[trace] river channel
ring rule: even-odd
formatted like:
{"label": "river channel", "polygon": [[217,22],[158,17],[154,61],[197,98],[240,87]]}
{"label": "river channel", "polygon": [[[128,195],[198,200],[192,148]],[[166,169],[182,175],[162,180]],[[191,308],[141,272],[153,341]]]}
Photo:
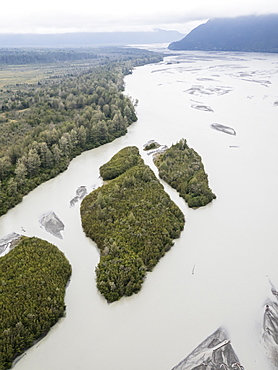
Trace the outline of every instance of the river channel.
{"label": "river channel", "polygon": [[[265,370],[273,369],[262,348],[261,337],[265,304],[271,298],[271,283],[278,289],[278,145],[278,54],[184,52],[174,56],[168,56],[160,63],[136,68],[132,74],[126,77],[126,94],[139,101],[137,109],[138,121],[129,128],[127,135],[101,147],[84,153],[72,161],[65,172],[40,186],[24,198],[23,202],[0,218],[0,238],[12,232],[16,232],[45,239],[58,246],[70,261],[73,271],[66,295],[66,316],[53,327],[47,336],[26,352],[14,366],[14,370],[170,370],[184,358],[207,337],[220,327],[224,328],[241,363],[246,370]],[[99,253],[94,243],[85,237],[81,225],[79,211],[80,201],[70,208],[70,202],[79,186],[86,186],[89,192],[100,185],[99,167],[126,145],[137,145],[145,161],[157,173],[151,158],[142,148],[150,138],[169,146],[185,137],[189,146],[194,148],[202,157],[210,186],[217,197],[210,205],[195,210],[189,209],[176,192],[164,183],[165,189],[186,215],[186,224],[181,236],[171,249],[148,276],[141,291],[137,294],[109,305],[96,289],[94,269],[99,259]],[[59,239],[45,231],[39,224],[40,216],[52,210],[64,223],[63,239]],[[220,124],[233,129],[234,135],[213,128],[211,124]]]}

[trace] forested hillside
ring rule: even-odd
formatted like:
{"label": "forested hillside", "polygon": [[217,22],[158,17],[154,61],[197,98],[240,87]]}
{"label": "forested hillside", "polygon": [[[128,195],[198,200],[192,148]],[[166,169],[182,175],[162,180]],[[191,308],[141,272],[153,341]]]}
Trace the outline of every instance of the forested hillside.
{"label": "forested hillside", "polygon": [[230,18],[219,18],[211,19],[192,30],[189,34],[179,41],[173,42],[169,45],[169,49],[174,50],[198,50],[221,51],[234,51],[257,52],[278,52],[278,14],[268,14],[270,15],[250,16],[245,16]]}
{"label": "forested hillside", "polygon": [[[68,61],[50,65],[47,71],[39,64],[26,65],[26,71],[21,66],[22,73],[26,72],[26,81],[31,72],[40,74],[41,67],[46,75],[35,83],[24,83],[5,86],[0,91],[0,215],[4,214],[10,208],[21,201],[22,197],[39,184],[55,176],[66,169],[71,159],[82,152],[111,141],[127,132],[127,127],[137,119],[134,108],[134,103],[123,94],[124,88],[124,75],[130,73],[133,67],[142,64],[154,62],[161,60],[159,55],[141,50],[129,49],[104,49],[95,53],[95,58],[72,63]],[[56,51],[34,51],[34,59],[39,52],[42,58],[48,59],[49,55],[56,55]],[[22,50],[22,57],[26,56],[26,51]],[[9,58],[15,58],[12,51]],[[60,52],[65,58],[67,52]],[[21,58],[16,51],[16,58]],[[71,59],[73,51],[69,53]],[[11,72],[8,68],[6,74]]]}
{"label": "forested hillside", "polygon": [[96,269],[97,285],[99,290],[110,303],[124,296],[129,296],[140,291],[147,271],[151,271],[161,258],[173,246],[173,239],[178,238],[184,226],[184,215],[170,198],[150,168],[143,161],[136,147],[126,147],[119,152],[106,164],[101,167],[100,172],[104,180],[111,179],[101,187],[92,192],[82,201],[81,210],[82,225],[86,235],[95,241],[101,252],[100,261]]}

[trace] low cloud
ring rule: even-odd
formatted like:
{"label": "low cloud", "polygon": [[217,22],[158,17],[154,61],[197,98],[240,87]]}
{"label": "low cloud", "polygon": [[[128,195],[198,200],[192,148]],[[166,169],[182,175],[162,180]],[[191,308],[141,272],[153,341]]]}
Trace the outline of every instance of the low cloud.
{"label": "low cloud", "polygon": [[225,3],[221,3],[217,0],[215,4],[211,1],[209,4],[204,0],[195,0],[190,3],[186,2],[173,1],[171,4],[165,2],[161,4],[157,1],[151,3],[146,0],[141,0],[140,7],[130,7],[130,3],[126,0],[120,0],[110,5],[103,2],[98,7],[92,6],[92,3],[85,0],[79,0],[78,8],[75,3],[68,6],[51,0],[49,4],[45,4],[45,8],[43,12],[39,6],[28,7],[28,0],[22,4],[22,11],[18,8],[13,12],[7,8],[0,14],[0,33],[49,33],[70,32],[139,31],[149,31],[155,28],[174,29],[187,33],[193,28],[211,18],[255,14],[278,13],[278,5],[277,0],[260,0],[255,3],[250,0],[243,2],[240,0],[234,0],[229,4]]}

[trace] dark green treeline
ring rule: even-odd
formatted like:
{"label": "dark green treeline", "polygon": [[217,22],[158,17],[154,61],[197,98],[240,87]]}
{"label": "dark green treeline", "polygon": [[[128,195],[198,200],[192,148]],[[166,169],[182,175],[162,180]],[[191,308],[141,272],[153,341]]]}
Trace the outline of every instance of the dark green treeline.
{"label": "dark green treeline", "polygon": [[106,164],[101,167],[100,172],[103,179],[109,181],[91,193],[81,203],[81,215],[83,228],[87,236],[94,240],[101,252],[100,261],[96,269],[97,286],[99,290],[110,303],[124,296],[129,296],[140,290],[147,271],[151,271],[165,253],[173,244],[173,239],[178,238],[185,222],[183,213],[172,201],[152,171],[143,161],[136,147],[126,147],[119,152]]}
{"label": "dark green treeline", "polygon": [[22,237],[18,245],[6,255],[0,258],[0,370],[4,370],[10,368],[14,359],[34,344],[34,341],[45,335],[58,319],[64,315],[65,306],[64,302],[65,288],[71,274],[71,267],[64,255],[57,247],[45,241],[35,238]]}
{"label": "dark green treeline", "polygon": [[181,139],[178,143],[172,145],[171,147],[161,154],[157,154],[153,161],[158,168],[160,177],[175,189],[177,190],[187,203],[189,207],[199,207],[204,206],[217,197],[215,195],[209,187],[208,182],[208,177],[205,172],[201,157],[198,154],[194,149],[189,148],[185,139]]}
{"label": "dark green treeline", "polygon": [[157,55],[135,51],[126,51],[103,54],[98,58],[94,58],[91,66],[89,60],[84,64],[71,66],[67,74],[63,66],[63,74],[53,75],[35,85],[29,84],[18,85],[0,91],[0,215],[21,201],[23,196],[41,183],[55,176],[67,168],[70,160],[82,152],[97,147],[125,134],[129,125],[137,120],[133,102],[123,94],[124,86],[124,75],[130,73],[134,66],[161,60]]}

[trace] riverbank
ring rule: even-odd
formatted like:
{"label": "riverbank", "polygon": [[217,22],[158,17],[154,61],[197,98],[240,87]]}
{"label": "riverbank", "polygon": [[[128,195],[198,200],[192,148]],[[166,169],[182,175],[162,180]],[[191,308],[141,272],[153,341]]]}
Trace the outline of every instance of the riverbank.
{"label": "riverbank", "polygon": [[[277,165],[277,122],[273,102],[277,100],[277,55],[192,52],[169,58],[163,63],[136,68],[132,75],[126,77],[126,93],[140,101],[136,110],[139,121],[129,127],[128,134],[108,144],[76,157],[65,172],[34,190],[17,206],[0,219],[1,237],[15,231],[19,233],[22,225],[29,235],[37,235],[50,241],[63,250],[73,267],[73,274],[66,296],[67,314],[37,346],[31,348],[15,366],[15,370],[62,370],[89,369],[93,367],[100,370],[115,368],[126,370],[137,368],[147,370],[159,369],[166,370],[172,369],[217,328],[224,327],[236,353],[246,370],[272,370],[273,366],[262,351],[261,338],[265,304],[273,298],[269,289],[269,280],[277,287],[277,193],[278,186]],[[171,249],[147,277],[140,292],[109,305],[96,288],[94,268],[99,262],[99,252],[94,242],[85,236],[81,226],[78,203],[72,208],[69,203],[79,186],[86,186],[89,194],[99,179],[99,168],[125,146],[136,145],[145,162],[158,175],[152,159],[142,148],[151,137],[168,147],[183,137],[200,154],[209,177],[211,187],[217,195],[218,200],[198,209],[190,209],[176,191],[161,180],[165,190],[184,213],[187,220],[184,231]],[[232,86],[233,91],[223,95],[203,95],[203,103],[212,107],[215,113],[205,112],[191,108],[191,96],[183,91],[198,83],[198,78],[213,78],[218,81],[201,82],[205,85]],[[41,215],[52,209],[64,224],[63,239],[57,238],[40,227],[38,221]],[[228,135],[210,128],[211,122],[220,122],[236,130],[237,135]],[[254,80],[270,79],[273,83],[267,88],[258,83],[242,80],[240,72],[249,73]],[[240,150],[231,150],[230,145],[240,146]]]}

